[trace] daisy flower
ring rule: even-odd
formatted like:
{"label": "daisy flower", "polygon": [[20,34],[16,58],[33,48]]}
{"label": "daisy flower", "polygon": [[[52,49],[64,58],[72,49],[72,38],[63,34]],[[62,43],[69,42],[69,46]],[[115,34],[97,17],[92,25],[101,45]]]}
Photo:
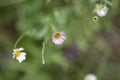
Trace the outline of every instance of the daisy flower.
{"label": "daisy flower", "polygon": [[89,74],[85,76],[84,80],[97,80],[97,77],[93,74]]}
{"label": "daisy flower", "polygon": [[24,48],[17,48],[13,50],[13,59],[15,59],[19,61],[20,64],[23,60],[27,59],[26,58],[26,53],[24,52],[20,52],[24,50]]}
{"label": "daisy flower", "polygon": [[57,32],[56,32],[52,34],[52,42],[56,44],[57,45],[61,45],[64,41],[65,39],[66,41],[66,36],[65,32],[61,31]]}
{"label": "daisy flower", "polygon": [[101,17],[102,17],[106,15],[108,11],[108,7],[105,5],[100,4],[96,4],[96,6],[95,10],[97,15]]}

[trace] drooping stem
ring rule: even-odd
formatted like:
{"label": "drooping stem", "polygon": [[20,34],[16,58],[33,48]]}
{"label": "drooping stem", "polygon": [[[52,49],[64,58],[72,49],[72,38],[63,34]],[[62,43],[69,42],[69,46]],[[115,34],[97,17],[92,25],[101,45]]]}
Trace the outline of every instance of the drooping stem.
{"label": "drooping stem", "polygon": [[45,42],[43,42],[42,54],[42,63],[45,64],[44,54],[45,48]]}
{"label": "drooping stem", "polygon": [[44,56],[45,52],[45,46],[47,42],[48,38],[49,37],[46,37],[44,43],[43,41],[42,50],[42,63],[45,64],[45,60]]}
{"label": "drooping stem", "polygon": [[22,34],[16,41],[14,45],[14,49],[15,49],[17,45],[20,41],[28,32],[26,32]]}

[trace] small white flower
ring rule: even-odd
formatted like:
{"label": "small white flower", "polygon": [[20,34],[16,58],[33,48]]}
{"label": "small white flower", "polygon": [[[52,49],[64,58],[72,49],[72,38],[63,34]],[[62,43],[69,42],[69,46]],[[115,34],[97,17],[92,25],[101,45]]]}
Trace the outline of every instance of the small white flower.
{"label": "small white flower", "polygon": [[26,53],[24,52],[20,52],[24,50],[24,48],[17,48],[13,50],[13,59],[17,59],[19,62],[20,63],[24,60],[26,59]]}
{"label": "small white flower", "polygon": [[52,34],[52,42],[56,44],[57,45],[61,45],[64,41],[65,39],[66,41],[66,36],[65,32],[61,31],[57,32],[56,32]]}
{"label": "small white flower", "polygon": [[97,15],[101,17],[102,17],[106,15],[108,11],[108,7],[105,5],[100,4],[96,4],[96,6],[95,10]]}
{"label": "small white flower", "polygon": [[89,74],[85,76],[84,80],[97,80],[97,77],[93,74]]}

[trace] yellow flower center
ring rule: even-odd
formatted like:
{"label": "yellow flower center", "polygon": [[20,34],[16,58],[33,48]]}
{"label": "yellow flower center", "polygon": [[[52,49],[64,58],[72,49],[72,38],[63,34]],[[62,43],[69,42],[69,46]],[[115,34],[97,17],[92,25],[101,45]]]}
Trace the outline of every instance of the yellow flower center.
{"label": "yellow flower center", "polygon": [[100,10],[98,11],[102,10],[103,6],[102,5],[98,5],[100,6],[97,6],[97,10]]}
{"label": "yellow flower center", "polygon": [[16,51],[15,56],[16,58],[19,57],[21,52],[20,51]]}
{"label": "yellow flower center", "polygon": [[57,39],[59,39],[61,35],[60,33],[56,33],[54,37]]}

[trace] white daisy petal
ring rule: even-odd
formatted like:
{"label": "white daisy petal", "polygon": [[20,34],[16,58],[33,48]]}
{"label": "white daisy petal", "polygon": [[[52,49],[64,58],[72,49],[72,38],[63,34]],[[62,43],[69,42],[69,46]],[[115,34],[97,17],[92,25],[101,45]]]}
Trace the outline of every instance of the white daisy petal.
{"label": "white daisy petal", "polygon": [[19,48],[19,51],[23,51],[25,49],[23,48]]}
{"label": "white daisy petal", "polygon": [[15,57],[15,55],[13,55],[13,60]]}
{"label": "white daisy petal", "polygon": [[27,58],[24,57],[26,56],[22,56],[22,54],[20,57],[16,58],[19,62],[20,63]]}
{"label": "white daisy petal", "polygon": [[21,52],[21,55],[26,55],[26,53],[25,52]]}
{"label": "white daisy petal", "polygon": [[15,52],[19,50],[17,47],[16,49],[12,50]]}

